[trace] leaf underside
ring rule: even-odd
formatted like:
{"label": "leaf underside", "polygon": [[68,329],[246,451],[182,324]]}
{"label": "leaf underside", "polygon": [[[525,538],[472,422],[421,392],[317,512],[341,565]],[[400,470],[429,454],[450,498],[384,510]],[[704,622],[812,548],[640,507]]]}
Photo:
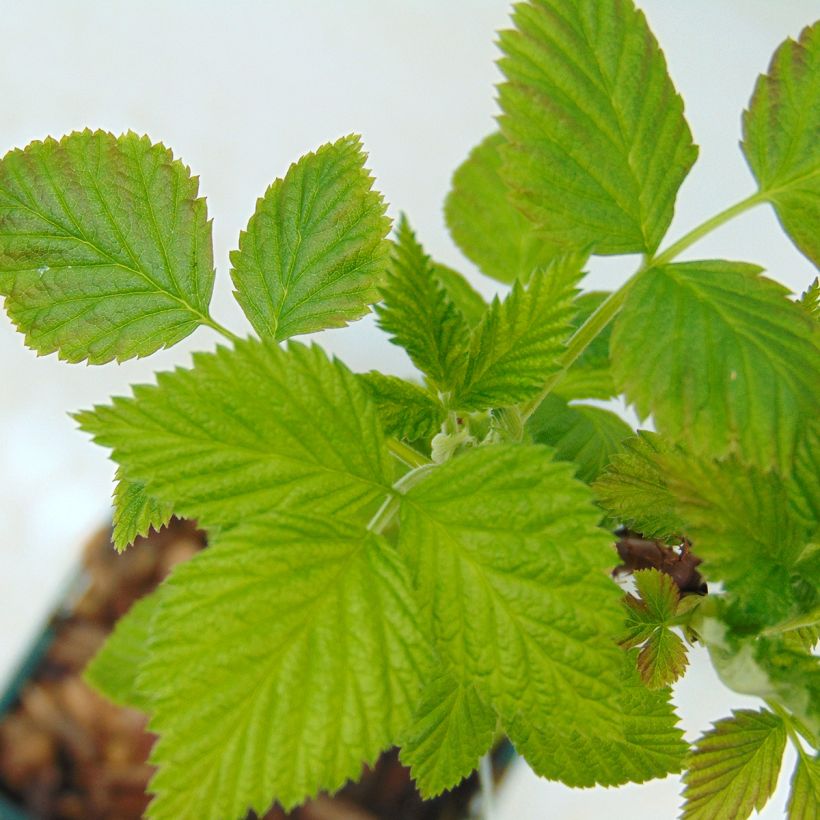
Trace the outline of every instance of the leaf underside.
{"label": "leaf underside", "polygon": [[368,305],[376,301],[389,253],[389,242],[385,239],[390,227],[381,195],[372,189],[373,179],[364,165],[366,159],[359,137],[348,136],[306,155],[290,167],[284,178],[276,180],[258,201],[256,211],[240,236],[239,249],[231,254],[232,272],[236,297],[259,336],[283,340],[295,335],[346,325],[369,311]]}
{"label": "leaf underside", "polygon": [[500,46],[503,53],[499,65],[506,78],[499,91],[501,129],[508,143],[501,149],[504,162],[501,170],[515,204],[532,220],[549,243],[579,248],[591,246],[594,254],[654,253],[671,221],[676,193],[698,154],[683,114],[683,104],[668,75],[665,59],[642,14],[629,0],[602,3],[597,0],[534,0],[516,5],[512,16],[516,29],[500,33]]}
{"label": "leaf underside", "polygon": [[10,152],[0,162],[0,295],[5,296],[6,310],[28,345],[42,355],[57,352],[62,360],[99,364],[145,356],[182,340],[207,319],[214,278],[211,231],[204,199],[198,198],[198,180],[167,148],[130,132],[118,137],[106,132],[85,130],[65,136],[58,142],[50,138]]}

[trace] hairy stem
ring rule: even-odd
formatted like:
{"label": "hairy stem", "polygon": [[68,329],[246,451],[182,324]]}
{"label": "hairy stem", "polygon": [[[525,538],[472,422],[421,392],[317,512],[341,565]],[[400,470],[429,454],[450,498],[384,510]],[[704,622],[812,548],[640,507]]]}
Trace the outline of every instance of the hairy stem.
{"label": "hairy stem", "polygon": [[637,271],[617,290],[610,295],[572,336],[565,351],[558,361],[558,368],[548,379],[538,396],[521,407],[522,422],[526,422],[544,400],[560,382],[571,367],[600,333],[605,329],[622,307],[631,288],[639,275],[651,267],[662,265],[671,261],[697,241],[730,220],[757,205],[766,201],[766,194],[759,191],[752,195],[725,209],[690,231],[655,257],[645,259]]}

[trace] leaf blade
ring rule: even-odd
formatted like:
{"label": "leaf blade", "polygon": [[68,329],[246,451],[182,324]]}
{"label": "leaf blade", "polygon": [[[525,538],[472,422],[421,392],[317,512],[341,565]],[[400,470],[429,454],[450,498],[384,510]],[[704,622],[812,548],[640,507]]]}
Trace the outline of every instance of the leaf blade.
{"label": "leaf blade", "polygon": [[146,536],[153,529],[157,531],[168,524],[173,514],[173,505],[151,497],[147,492],[144,484],[131,481],[122,475],[122,470],[118,470],[114,495],[113,532],[112,540],[117,551],[122,552],[140,536]]}
{"label": "leaf blade", "polygon": [[201,324],[209,324],[208,309],[214,278],[211,233],[204,199],[198,197],[198,180],[169,150],[131,132],[118,137],[106,132],[86,130],[13,150],[0,161],[0,295],[4,295],[7,312],[30,346],[41,354],[57,353],[63,360],[96,364],[145,356],[182,340]]}

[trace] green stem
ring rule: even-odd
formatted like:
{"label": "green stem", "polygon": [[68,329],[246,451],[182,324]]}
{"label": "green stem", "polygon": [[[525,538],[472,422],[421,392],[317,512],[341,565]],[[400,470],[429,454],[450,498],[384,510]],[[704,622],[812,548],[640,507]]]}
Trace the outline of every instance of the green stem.
{"label": "green stem", "polygon": [[638,270],[617,290],[610,295],[572,336],[564,353],[558,360],[558,370],[550,376],[538,396],[526,404],[521,408],[522,424],[526,422],[544,400],[560,382],[571,367],[600,333],[605,329],[622,307],[631,288],[641,273],[650,268],[668,263],[701,238],[738,215],[767,200],[767,195],[761,192],[756,193],[727,208],[704,222],[686,234],[654,258],[645,258]]}
{"label": "green stem", "polygon": [[215,320],[209,315],[204,315],[202,318],[202,323],[216,331],[233,343],[241,342],[241,338],[224,326]]}
{"label": "green stem", "polygon": [[421,453],[395,438],[391,437],[387,439],[388,450],[398,459],[408,466],[416,468],[432,463],[429,459]]}
{"label": "green stem", "polygon": [[697,241],[727,222],[755,206],[766,201],[766,195],[758,191],[754,194],[727,208],[704,222],[686,234],[650,261],[647,267],[663,265],[671,261]]}

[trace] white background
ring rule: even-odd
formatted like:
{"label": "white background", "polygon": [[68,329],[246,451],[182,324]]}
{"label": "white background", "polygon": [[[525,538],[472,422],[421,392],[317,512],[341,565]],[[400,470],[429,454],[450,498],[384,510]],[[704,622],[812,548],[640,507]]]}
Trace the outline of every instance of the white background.
{"label": "white background", "polygon": [[[391,204],[391,215],[406,210],[431,254],[466,271],[487,295],[497,290],[464,262],[446,235],[440,208],[453,170],[494,124],[494,31],[506,25],[507,5],[500,0],[380,0],[245,2],[2,2],[3,47],[0,51],[0,151],[86,126],[143,132],[171,146],[200,177],[214,221],[215,257],[218,273],[213,315],[240,332],[248,327],[231,299],[227,276],[228,254],[264,188],[302,153],[352,131],[362,133],[379,188]],[[204,328],[176,347],[149,360],[94,368],[34,357],[3,315],[0,319],[0,680],[8,675],[69,573],[84,537],[107,518],[112,469],[103,451],[86,442],[66,413],[125,392],[130,382],[150,380],[152,371],[188,361],[189,351],[212,347],[216,337]],[[737,146],[740,112],[776,45],[819,14],[817,0],[645,0],[642,5],[664,49],[702,156],[681,191],[671,235],[675,237],[718,210],[752,192],[752,181]],[[499,798],[500,818],[671,818],[677,814],[679,784],[676,778],[642,787],[576,792],[537,780],[522,766],[513,773]],[[780,233],[772,212],[762,207],[717,232],[688,253],[758,262],[795,291],[804,288],[814,271]],[[411,365],[366,319],[351,328],[322,334],[322,343],[357,369],[380,368],[408,376]],[[697,653],[693,669],[678,691],[681,714],[691,737],[742,701],[726,692]],[[634,266],[634,259],[607,259],[594,261],[589,285],[615,287]],[[782,817],[784,784],[764,816]]]}

